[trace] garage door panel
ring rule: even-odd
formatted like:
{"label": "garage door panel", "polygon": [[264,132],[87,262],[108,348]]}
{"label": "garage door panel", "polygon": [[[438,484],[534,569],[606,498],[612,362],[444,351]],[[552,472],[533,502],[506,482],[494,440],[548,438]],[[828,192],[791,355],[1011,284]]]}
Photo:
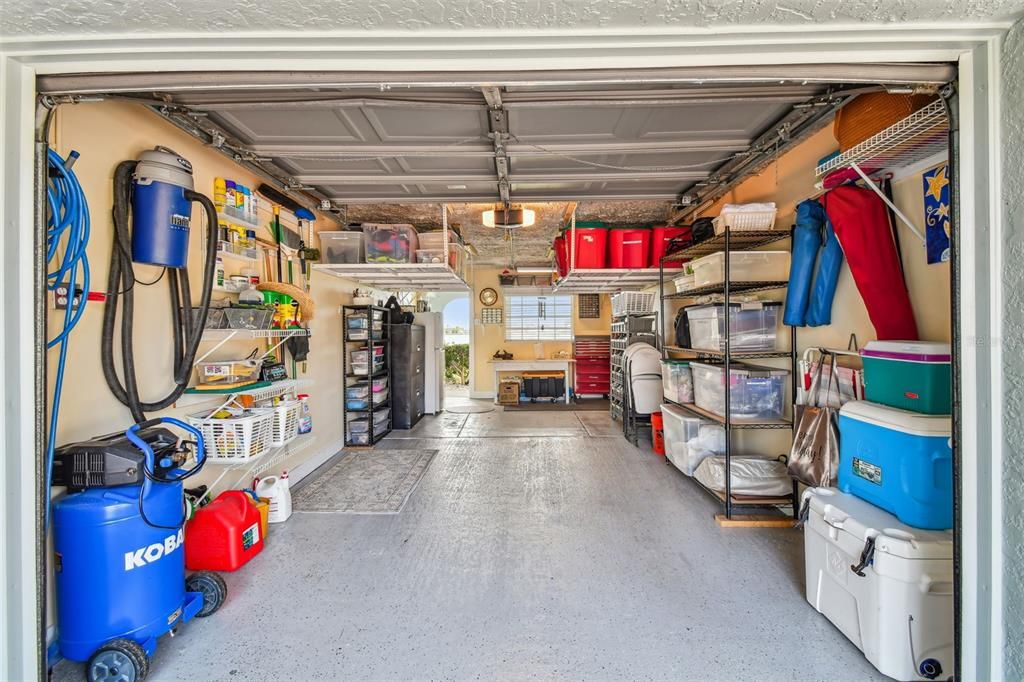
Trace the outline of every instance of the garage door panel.
{"label": "garage door panel", "polygon": [[381,142],[409,141],[413,140],[425,142],[454,142],[477,138],[484,140],[489,130],[485,107],[449,107],[407,108],[392,106],[381,107],[373,106],[364,108],[363,112]]}
{"label": "garage door panel", "polygon": [[778,119],[789,109],[789,105],[776,103],[753,105],[738,103],[732,104],[691,104],[684,107],[652,107],[640,138],[645,139],[659,138],[676,139],[689,139],[698,138],[717,139],[743,137],[751,140],[765,128]]}
{"label": "garage door panel", "polygon": [[366,131],[360,129],[350,112],[337,108],[299,108],[282,110],[277,109],[249,109],[217,112],[217,116],[227,128],[248,144],[329,143],[354,143],[367,141]]}
{"label": "garage door panel", "polygon": [[508,117],[510,130],[520,141],[531,142],[558,140],[616,140],[614,131],[626,109],[618,107],[583,108],[579,107],[563,107],[561,108],[517,108],[509,110]]}

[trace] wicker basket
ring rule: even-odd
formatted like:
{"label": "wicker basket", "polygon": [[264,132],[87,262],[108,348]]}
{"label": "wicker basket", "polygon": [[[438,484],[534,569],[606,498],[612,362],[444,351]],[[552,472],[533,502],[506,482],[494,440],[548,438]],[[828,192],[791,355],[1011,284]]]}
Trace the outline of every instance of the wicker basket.
{"label": "wicker basket", "polygon": [[922,95],[892,94],[881,92],[860,95],[841,109],[836,115],[834,121],[834,134],[839,144],[840,151],[844,152],[848,150],[903,119],[936,99],[936,95]]}

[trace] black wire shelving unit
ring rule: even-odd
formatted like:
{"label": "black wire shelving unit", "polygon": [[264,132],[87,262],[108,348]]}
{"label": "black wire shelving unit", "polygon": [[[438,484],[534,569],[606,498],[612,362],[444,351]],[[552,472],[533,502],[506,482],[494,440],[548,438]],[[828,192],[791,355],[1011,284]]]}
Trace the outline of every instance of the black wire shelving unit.
{"label": "black wire shelving unit", "polygon": [[[735,352],[731,349],[731,316],[728,311],[734,294],[763,292],[786,288],[789,280],[755,281],[732,281],[730,254],[739,251],[748,251],[787,239],[792,243],[792,230],[733,231],[727,227],[724,232],[702,242],[664,256],[659,263],[659,298],[663,307],[667,301],[693,299],[710,295],[722,295],[726,311],[724,318],[724,347],[720,350],[692,349],[664,344],[662,349],[664,358],[673,352],[686,355],[689,359],[709,361],[722,364],[726,377],[730,377],[731,367],[740,361],[756,359],[790,359],[791,401],[796,397],[798,358],[796,327],[790,327],[790,350]],[[732,493],[732,470],[733,430],[795,430],[793,419],[767,420],[735,419],[731,413],[731,389],[725,392],[725,417],[703,409],[693,404],[684,404],[665,399],[698,417],[723,426],[725,430],[725,492],[715,491],[691,477],[694,483],[722,504],[725,519],[729,521],[758,510],[788,508],[794,520],[799,514],[798,485],[793,481],[791,494],[784,496],[737,496]],[[675,293],[665,293],[665,261],[690,260],[718,252],[724,253],[724,278],[721,284],[690,289]],[[660,337],[667,340],[665,316],[660,317]]]}
{"label": "black wire shelving unit", "polygon": [[[390,410],[382,427],[377,426],[374,415],[378,409],[391,407],[391,357],[387,319],[388,311],[383,306],[342,306],[342,351],[343,389],[342,412],[345,443],[346,447],[367,447],[375,445],[392,430],[392,417]],[[361,410],[348,410],[347,388],[361,385],[368,386],[369,408]],[[368,441],[364,443],[352,440],[349,430],[349,422],[365,418],[368,423]],[[352,374],[351,351],[367,350],[367,375]],[[351,333],[359,330],[349,328],[348,320],[353,317],[367,318],[367,339],[351,339]],[[373,379],[387,378],[387,398],[375,402],[372,387]],[[383,348],[384,363],[382,368],[373,372],[373,358],[377,348]],[[373,329],[378,318],[380,322],[380,330]]]}

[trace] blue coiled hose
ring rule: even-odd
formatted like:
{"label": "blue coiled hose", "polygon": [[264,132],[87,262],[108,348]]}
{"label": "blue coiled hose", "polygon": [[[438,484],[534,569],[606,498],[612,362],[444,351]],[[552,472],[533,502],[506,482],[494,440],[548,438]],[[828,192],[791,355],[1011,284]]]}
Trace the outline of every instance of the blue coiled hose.
{"label": "blue coiled hose", "polygon": [[[47,490],[51,485],[56,433],[64,373],[66,364],[69,335],[81,319],[84,311],[90,284],[89,264],[86,252],[90,234],[90,220],[88,204],[83,190],[71,167],[80,154],[73,150],[66,160],[50,148],[47,155],[48,168],[47,205],[48,212],[46,242],[48,267],[55,268],[47,272],[47,289],[53,291],[63,284],[70,283],[67,308],[65,309],[62,329],[55,337],[47,342],[47,349],[60,345],[50,417],[47,445]],[[72,305],[77,290],[83,291],[78,307]],[[63,256],[57,256],[63,245]]]}

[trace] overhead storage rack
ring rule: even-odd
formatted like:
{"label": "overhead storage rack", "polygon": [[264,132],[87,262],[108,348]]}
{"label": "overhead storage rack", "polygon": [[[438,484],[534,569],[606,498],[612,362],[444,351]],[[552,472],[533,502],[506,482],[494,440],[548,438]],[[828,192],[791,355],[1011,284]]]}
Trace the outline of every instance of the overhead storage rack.
{"label": "overhead storage rack", "polygon": [[856,166],[868,172],[907,167],[936,155],[948,152],[949,123],[943,102],[936,100],[889,127],[850,149],[819,164],[815,171],[819,177],[839,169]]}
{"label": "overhead storage rack", "polygon": [[470,290],[469,284],[445,263],[361,263],[357,264],[320,264],[312,266],[314,271],[320,271],[337,277],[354,281],[362,285],[388,291],[412,290],[440,292],[445,291],[457,292]]}
{"label": "overhead storage rack", "polygon": [[[554,284],[554,291],[561,293],[616,293],[622,291],[637,291],[657,286],[659,282],[659,268],[648,268],[646,269],[584,269],[570,270],[565,277]],[[682,273],[682,268],[667,268],[663,271],[668,275]]]}

